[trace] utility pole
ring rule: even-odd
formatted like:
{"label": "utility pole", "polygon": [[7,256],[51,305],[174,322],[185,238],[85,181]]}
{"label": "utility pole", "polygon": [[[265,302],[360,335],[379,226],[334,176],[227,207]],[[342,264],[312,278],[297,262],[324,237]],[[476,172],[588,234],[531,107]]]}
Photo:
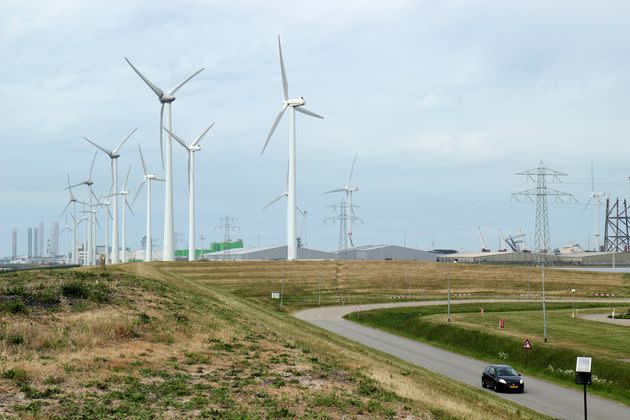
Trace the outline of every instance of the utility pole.
{"label": "utility pole", "polygon": [[568,174],[544,167],[542,159],[538,167],[525,171],[516,173],[516,175],[522,176],[526,176],[528,181],[536,182],[536,187],[511,194],[515,199],[524,198],[531,202],[535,202],[532,197],[536,197],[535,249],[534,249],[536,261],[541,268],[542,290],[543,327],[544,341],[547,342],[546,308],[544,282],[544,268],[545,262],[549,260],[548,254],[550,250],[550,244],[548,204],[548,197],[553,197],[556,202],[567,203],[572,201],[577,202],[571,194],[550,188],[546,185],[549,177],[552,182],[560,182],[560,176],[566,176]]}

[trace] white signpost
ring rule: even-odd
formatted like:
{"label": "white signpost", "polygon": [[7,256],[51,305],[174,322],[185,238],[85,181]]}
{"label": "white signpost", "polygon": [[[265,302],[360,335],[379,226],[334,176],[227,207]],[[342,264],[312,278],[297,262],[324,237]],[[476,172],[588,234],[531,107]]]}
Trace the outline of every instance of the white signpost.
{"label": "white signpost", "polygon": [[576,364],[576,384],[583,384],[584,390],[584,419],[587,420],[587,385],[592,384],[591,371],[592,357],[577,357]]}

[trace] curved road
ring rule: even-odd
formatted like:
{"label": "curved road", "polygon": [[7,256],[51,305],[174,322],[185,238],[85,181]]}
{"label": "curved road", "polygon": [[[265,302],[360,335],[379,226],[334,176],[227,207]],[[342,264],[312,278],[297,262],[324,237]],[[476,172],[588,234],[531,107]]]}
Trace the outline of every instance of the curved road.
{"label": "curved road", "polygon": [[[488,363],[412,340],[342,319],[344,315],[357,311],[358,305],[311,308],[295,313],[294,316],[329,331],[372,348],[389,354],[411,363],[481,389],[480,380],[482,371]],[[577,419],[583,417],[583,393],[580,388],[570,389],[543,380],[526,377],[525,382],[525,394],[509,394],[497,393],[496,395],[555,418]],[[590,419],[630,419],[630,407],[599,397],[588,394],[588,414]],[[446,305],[447,301],[427,301],[423,302],[410,302],[360,305],[361,310],[366,310],[410,306]],[[451,304],[464,303],[487,303],[491,300],[472,300],[452,300]],[[627,300],[607,300],[604,302],[630,302]],[[522,300],[500,300],[504,302],[522,302]],[[581,300],[584,302],[593,300]]]}

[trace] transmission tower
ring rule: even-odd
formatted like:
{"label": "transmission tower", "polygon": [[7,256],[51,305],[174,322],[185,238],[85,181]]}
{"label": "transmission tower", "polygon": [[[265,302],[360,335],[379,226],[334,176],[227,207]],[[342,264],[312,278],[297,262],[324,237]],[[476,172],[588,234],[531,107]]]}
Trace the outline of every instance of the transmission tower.
{"label": "transmission tower", "polygon": [[230,250],[229,246],[230,240],[230,233],[234,231],[240,230],[240,226],[234,225],[237,219],[229,216],[224,217],[219,219],[220,224],[216,229],[224,231],[224,254],[229,254]]}
{"label": "transmission tower", "polygon": [[350,207],[343,199],[339,204],[329,206],[333,209],[333,215],[325,219],[324,222],[331,221],[333,224],[339,222],[339,227],[338,250],[339,252],[345,251],[354,246],[351,235],[348,231],[348,226],[358,221],[362,222],[362,219],[355,216],[354,208],[359,206],[353,205]]}
{"label": "transmission tower", "polygon": [[545,167],[541,159],[539,166],[536,168],[521,172],[515,174],[521,176],[526,176],[528,181],[535,183],[536,187],[511,194],[517,200],[523,198],[533,203],[535,196],[536,210],[535,235],[535,246],[534,250],[537,254],[537,260],[540,263],[550,249],[550,244],[548,204],[548,197],[553,197],[555,202],[566,203],[576,200],[571,194],[547,187],[549,177],[550,179],[549,183],[560,182],[560,176],[566,176],[567,174]]}
{"label": "transmission tower", "polygon": [[628,214],[628,205],[625,199],[621,203],[618,197],[614,202],[609,199],[606,200],[606,217],[605,232],[604,251],[609,252],[628,252],[630,249],[630,218]]}

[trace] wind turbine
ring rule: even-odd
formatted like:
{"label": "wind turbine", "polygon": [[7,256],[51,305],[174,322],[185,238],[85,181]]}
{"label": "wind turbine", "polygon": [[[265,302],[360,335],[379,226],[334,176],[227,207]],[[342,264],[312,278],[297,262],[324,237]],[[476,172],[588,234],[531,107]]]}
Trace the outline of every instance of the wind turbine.
{"label": "wind turbine", "polygon": [[199,143],[201,140],[214,124],[214,121],[210,126],[203,131],[189,146],[183,140],[168,129],[164,127],[171,137],[175,139],[178,143],[188,151],[188,176],[189,198],[189,214],[188,261],[194,261],[196,256],[195,243],[195,194],[194,171],[194,153],[201,150]]}
{"label": "wind turbine", "polygon": [[172,137],[169,135],[166,151],[166,165],[164,159],[163,146],[163,135],[162,131],[163,123],[164,106],[168,103],[169,123],[169,130],[172,131],[172,113],[171,104],[176,99],[174,95],[180,88],[195,76],[205,69],[203,68],[197,71],[166,93],[150,81],[125,57],[125,59],[135,72],[149,87],[157,96],[161,104],[160,115],[160,148],[162,159],[162,165],[165,170],[165,179],[166,183],[165,194],[165,209],[163,259],[165,261],[175,261],[173,206],[172,156]]}
{"label": "wind turbine", "polygon": [[[73,214],[70,215],[76,220],[76,203],[86,204],[80,201],[74,196],[70,182],[69,175],[67,175],[67,181],[68,185],[67,189],[69,190],[70,198],[63,211],[59,217],[63,217],[70,204],[73,204]],[[76,223],[73,226],[73,239],[72,264],[78,264],[77,247],[77,238]]]}
{"label": "wind turbine", "polygon": [[138,144],[138,148],[144,172],[144,178],[137,191],[132,202],[132,206],[135,202],[145,183],[147,184],[147,208],[146,215],[147,213],[146,224],[146,247],[145,262],[149,262],[152,261],[152,240],[151,233],[152,235],[151,220],[151,201],[152,181],[164,181],[164,178],[158,178],[154,173],[150,173],[143,158],[140,146]]}
{"label": "wind turbine", "polygon": [[[120,156],[119,151],[128,139],[134,134],[137,129],[133,129],[129,135],[121,142],[119,146],[112,150],[106,148],[97,144],[86,137],[82,137],[90,143],[108,155],[111,161],[112,183],[112,190],[109,191],[118,192],[117,165],[117,160]],[[111,260],[113,264],[119,263],[119,256],[118,227],[118,202],[117,195],[114,195],[113,206],[113,220],[112,243],[112,255]]]}
{"label": "wind turbine", "polygon": [[95,246],[95,239],[94,220],[93,213],[91,212],[93,204],[92,199],[93,194],[92,185],[95,183],[92,179],[93,168],[98,151],[95,151],[92,161],[87,179],[77,184],[70,186],[75,187],[83,185],[87,186],[89,190],[89,206],[90,210],[89,223],[89,231],[87,243],[88,253],[86,253],[86,265],[96,265],[94,254]]}
{"label": "wind turbine", "polygon": [[323,117],[305,108],[304,109],[305,101],[303,97],[293,99],[289,99],[288,92],[288,84],[283,59],[280,38],[278,35],[278,43],[281,73],[283,85],[283,96],[282,107],[269,132],[261,153],[263,154],[278,124],[286,110],[290,107],[289,148],[289,176],[287,194],[287,247],[288,251],[287,260],[291,261],[297,259],[296,206],[296,152],[295,119],[295,111],[314,117],[322,119]]}
{"label": "wind turbine", "polygon": [[599,206],[601,203],[600,197],[605,196],[605,193],[601,192],[596,192],[594,186],[594,181],[593,162],[591,162],[591,181],[592,191],[587,202],[585,203],[585,209],[594,198],[595,216],[595,233],[596,251],[599,252],[600,250],[600,240],[599,213],[600,215]]}
{"label": "wind turbine", "polygon": [[353,192],[357,192],[359,189],[358,187],[351,184],[351,181],[356,160],[358,153],[358,151],[354,157],[350,172],[349,177],[344,187],[331,190],[324,193],[325,194],[340,192],[346,192],[348,210],[346,220],[346,224],[347,234],[350,241],[351,246],[354,247],[352,236],[352,227],[354,220],[354,213],[352,201],[352,196]]}
{"label": "wind turbine", "polygon": [[122,256],[121,260],[124,263],[128,262],[127,256],[126,245],[126,208],[128,208],[131,213],[134,214],[133,210],[128,202],[127,197],[129,193],[127,187],[131,166],[129,168],[121,191],[110,194],[108,197],[118,195],[122,196],[123,201],[122,212],[122,224],[121,229],[122,235],[121,240]]}

